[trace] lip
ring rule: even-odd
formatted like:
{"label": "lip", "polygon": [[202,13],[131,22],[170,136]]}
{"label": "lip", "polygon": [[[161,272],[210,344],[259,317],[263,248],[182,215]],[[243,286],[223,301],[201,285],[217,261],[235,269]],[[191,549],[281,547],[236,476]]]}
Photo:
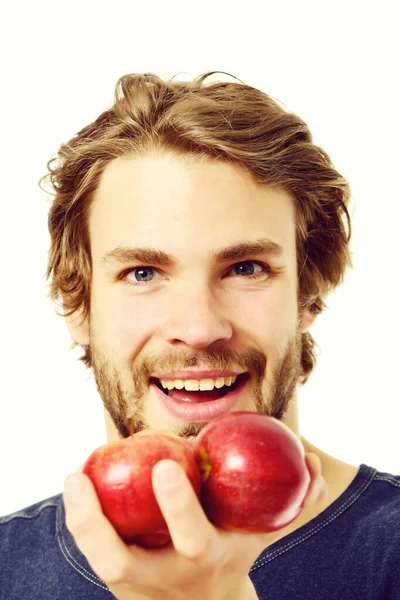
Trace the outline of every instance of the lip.
{"label": "lip", "polygon": [[229,411],[234,407],[247,384],[250,378],[246,372],[246,376],[240,381],[235,389],[219,399],[200,403],[187,403],[178,401],[163,393],[154,382],[150,382],[150,388],[152,388],[158,399],[174,417],[182,421],[189,422],[207,422]]}
{"label": "lip", "polygon": [[152,375],[152,377],[162,380],[167,380],[180,379],[184,380],[193,379],[204,379],[208,378],[215,379],[223,377],[236,376],[242,375],[244,372],[222,371],[209,370],[193,371],[178,371],[167,374],[157,375]]}

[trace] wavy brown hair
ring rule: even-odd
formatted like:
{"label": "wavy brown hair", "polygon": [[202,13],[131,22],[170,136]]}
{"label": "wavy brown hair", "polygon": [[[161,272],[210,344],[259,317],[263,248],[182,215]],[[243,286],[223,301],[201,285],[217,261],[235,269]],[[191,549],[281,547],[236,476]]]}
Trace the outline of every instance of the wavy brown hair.
{"label": "wavy brown hair", "polygon": [[[350,191],[347,181],[334,167],[327,153],[315,144],[306,123],[265,93],[242,82],[205,81],[211,75],[224,72],[211,71],[188,82],[165,80],[152,73],[125,75],[118,80],[115,89],[114,103],[93,122],[82,129],[68,142],[62,144],[58,152],[47,164],[48,173],[40,180],[40,184],[50,182],[53,199],[48,219],[51,242],[46,276],[50,281],[50,296],[62,309],[61,316],[81,315],[82,320],[90,317],[91,259],[88,226],[89,209],[104,169],[115,158],[128,155],[133,156],[152,150],[168,150],[227,161],[245,168],[257,182],[284,189],[294,198],[296,209],[296,232],[299,302],[299,309],[308,309],[315,314],[323,311],[327,294],[342,282],[346,267],[351,265],[350,249],[351,222],[348,210]],[[302,335],[302,367],[301,384],[307,380],[316,363],[315,342],[309,332]],[[81,359],[89,368],[92,364],[90,346],[83,346],[84,354]]]}

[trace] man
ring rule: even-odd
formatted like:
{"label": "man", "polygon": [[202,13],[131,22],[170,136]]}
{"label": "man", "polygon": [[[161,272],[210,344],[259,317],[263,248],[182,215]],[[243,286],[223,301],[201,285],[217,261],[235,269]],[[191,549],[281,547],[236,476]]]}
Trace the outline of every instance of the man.
{"label": "man", "polygon": [[[209,73],[189,83],[164,81],[151,73],[120,78],[113,106],[69,141],[48,164],[55,195],[48,222],[51,238],[48,271],[53,299],[59,302],[73,341],[83,347],[83,363],[92,370],[104,405],[108,442],[129,436],[128,421],[136,432],[146,429],[169,431],[193,441],[212,415],[229,410],[253,410],[279,418],[302,439],[311,481],[302,513],[290,525],[272,534],[247,534],[222,531],[209,523],[184,474],[173,461],[160,461],[153,470],[153,488],[169,528],[173,544],[163,549],[147,550],[123,542],[103,514],[91,481],[81,471],[68,477],[62,494],[0,520],[1,599],[44,598],[117,598],[121,600],[184,599],[201,600],[400,598],[398,511],[400,507],[400,479],[367,466],[348,465],[320,451],[299,435],[296,386],[305,383],[315,365],[314,342],[309,331],[329,292],[341,282],[350,260],[349,188],[324,151],[314,145],[306,124],[260,91],[240,83],[204,83]],[[228,402],[234,392],[227,381],[222,389],[214,386],[216,379],[233,375],[238,379],[235,404]],[[208,391],[192,387],[207,379]],[[167,392],[164,381],[172,382]]]}

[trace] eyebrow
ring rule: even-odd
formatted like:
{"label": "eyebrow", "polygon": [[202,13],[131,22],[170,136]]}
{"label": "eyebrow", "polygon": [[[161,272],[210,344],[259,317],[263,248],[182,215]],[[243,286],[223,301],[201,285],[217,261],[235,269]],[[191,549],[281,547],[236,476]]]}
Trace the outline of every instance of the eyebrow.
{"label": "eyebrow", "polygon": [[[136,247],[118,246],[112,250],[107,251],[102,258],[102,262],[106,264],[114,263],[126,264],[130,262],[140,262],[144,264],[155,264],[166,267],[176,267],[178,263],[175,257],[158,249],[149,247]],[[231,260],[239,260],[251,255],[266,254],[276,257],[281,257],[284,253],[284,248],[280,245],[267,238],[261,238],[261,239],[245,241],[223,248],[213,253],[212,257],[218,263],[222,263]]]}

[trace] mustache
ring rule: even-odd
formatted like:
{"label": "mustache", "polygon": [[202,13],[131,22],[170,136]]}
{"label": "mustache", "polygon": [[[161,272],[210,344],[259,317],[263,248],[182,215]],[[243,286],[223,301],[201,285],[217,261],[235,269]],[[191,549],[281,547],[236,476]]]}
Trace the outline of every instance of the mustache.
{"label": "mustache", "polygon": [[225,348],[210,348],[205,351],[189,354],[184,351],[167,351],[161,356],[150,355],[144,358],[133,366],[133,371],[132,375],[134,384],[139,387],[143,384],[146,384],[152,375],[157,372],[166,372],[183,370],[194,367],[213,370],[224,370],[245,371],[255,374],[256,378],[261,379],[264,377],[267,362],[264,354],[256,349],[248,349],[237,351]]}

